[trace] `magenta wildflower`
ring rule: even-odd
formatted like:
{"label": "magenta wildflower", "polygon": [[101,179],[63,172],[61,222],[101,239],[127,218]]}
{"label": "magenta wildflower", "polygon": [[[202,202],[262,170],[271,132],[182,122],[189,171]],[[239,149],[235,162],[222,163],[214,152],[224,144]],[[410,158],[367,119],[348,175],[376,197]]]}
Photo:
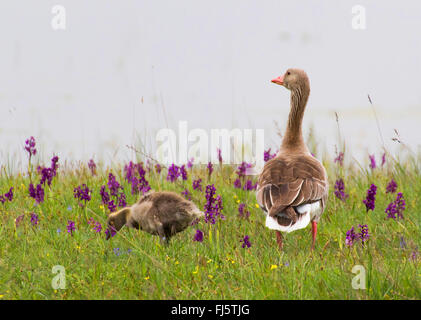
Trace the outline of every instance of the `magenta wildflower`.
{"label": "magenta wildflower", "polygon": [[180,168],[180,172],[182,179],[183,181],[184,179],[184,181],[188,179],[187,170],[186,172],[185,165],[182,165]]}
{"label": "magenta wildflower", "polygon": [[90,159],[88,163],[88,166],[90,170],[92,175],[96,175],[96,165],[93,159]]}
{"label": "magenta wildflower", "polygon": [[28,188],[29,193],[30,197],[31,197],[35,199],[37,203],[40,203],[44,201],[44,190],[41,184],[38,184],[36,188],[35,189],[32,183],[31,183]]}
{"label": "magenta wildflower", "polygon": [[197,229],[193,241],[202,242],[203,242],[203,232],[201,230]]}
{"label": "magenta wildflower", "polygon": [[360,240],[363,247],[366,241],[367,242],[370,236],[369,233],[368,226],[366,225],[359,225],[360,232],[356,234],[354,227],[347,231],[346,235],[346,239],[345,241],[346,245],[351,246],[356,242]]}
{"label": "magenta wildflower", "polygon": [[385,211],[386,214],[387,212],[387,218],[398,219],[403,219],[403,212],[405,209],[406,204],[402,193],[398,193],[395,201],[389,204]]}
{"label": "magenta wildflower", "polygon": [[251,247],[250,238],[248,235],[245,235],[243,239],[241,240],[242,244],[242,248],[247,248],[245,247],[249,248]]}
{"label": "magenta wildflower", "polygon": [[197,190],[202,191],[202,187],[201,185],[202,179],[199,178],[199,179],[193,181],[192,186],[193,186],[193,190]]}
{"label": "magenta wildflower", "polygon": [[393,177],[392,179],[388,184],[386,188],[386,193],[392,193],[396,192],[397,188],[397,184],[394,180]]}
{"label": "magenta wildflower", "polygon": [[256,190],[257,186],[257,181],[253,186],[252,180],[248,179],[244,185],[243,190],[250,191],[252,190]]}
{"label": "magenta wildflower", "polygon": [[238,216],[242,218],[248,219],[250,215],[250,213],[246,208],[246,204],[244,203],[240,203],[238,207],[238,212],[239,212]]}
{"label": "magenta wildflower", "polygon": [[10,187],[9,191],[6,193],[4,195],[5,198],[9,200],[7,201],[12,201],[13,199],[14,194],[13,193],[13,189],[15,188],[11,187]]}
{"label": "magenta wildflower", "polygon": [[351,246],[353,245],[356,240],[358,240],[358,234],[355,233],[354,228],[353,226],[351,229],[346,232],[346,239],[345,241],[346,245]]}
{"label": "magenta wildflower", "polygon": [[239,178],[241,178],[245,176],[246,174],[247,167],[248,167],[246,162],[242,162],[240,166],[239,165],[236,172]]}
{"label": "magenta wildflower", "polygon": [[103,184],[100,189],[100,194],[102,199],[102,203],[105,204],[107,204],[110,200],[110,196],[108,192],[107,193],[106,188]]}
{"label": "magenta wildflower", "polygon": [[222,195],[218,195],[216,198],[215,204],[214,208],[216,216],[223,220],[225,219],[225,216],[221,213],[223,209]]}
{"label": "magenta wildflower", "polygon": [[58,162],[59,158],[58,156],[54,156],[51,160],[51,164],[50,168],[53,174],[53,176],[56,176],[57,172],[56,173],[58,166]]}
{"label": "magenta wildflower", "polygon": [[49,187],[50,186],[53,178],[57,175],[58,161],[59,160],[58,156],[54,156],[51,160],[51,166],[49,167],[44,167],[38,166],[37,169],[38,172],[41,176],[40,184],[44,186],[46,181]]}
{"label": "magenta wildflower", "polygon": [[192,159],[188,160],[187,164],[187,168],[190,169],[193,167],[194,158],[190,158]]}
{"label": "magenta wildflower", "polygon": [[238,189],[242,187],[241,185],[241,181],[238,177],[234,182],[234,187]]}
{"label": "magenta wildflower", "polygon": [[223,159],[221,153],[221,149],[217,148],[218,160],[220,164],[221,165],[222,165]]}
{"label": "magenta wildflower", "polygon": [[370,236],[369,234],[368,227],[367,225],[361,225],[360,223],[359,228],[360,228],[359,239],[361,239],[362,243],[362,244],[364,247],[364,243],[367,242]]}
{"label": "magenta wildflower", "polygon": [[25,141],[25,149],[29,154],[30,159],[33,155],[36,155],[37,151],[35,147],[36,144],[35,139],[32,135],[30,138]]}
{"label": "magenta wildflower", "polygon": [[76,228],[75,227],[75,223],[73,221],[69,220],[68,219],[67,232],[71,234],[71,236],[73,236],[73,232],[74,232]]}
{"label": "magenta wildflower", "polygon": [[39,173],[40,171],[41,177],[40,184],[44,184],[45,187],[45,181],[50,187],[53,178],[53,174],[50,168],[43,167],[45,168],[39,167],[38,170]]}
{"label": "magenta wildflower", "polygon": [[39,221],[38,215],[34,213],[31,213],[31,219],[30,221],[33,226],[37,225]]}
{"label": "magenta wildflower", "polygon": [[127,163],[124,167],[125,177],[125,178],[128,182],[132,182],[131,181],[135,175],[135,165],[131,160],[128,165]]}
{"label": "magenta wildflower", "polygon": [[138,189],[142,194],[146,193],[151,190],[151,188],[148,181],[146,179],[145,175],[146,173],[141,164],[140,162],[138,165],[137,163],[137,169],[139,177],[138,182]]}
{"label": "magenta wildflower", "polygon": [[183,189],[185,190],[181,193],[187,200],[191,200],[191,196],[188,190],[189,189]]}
{"label": "magenta wildflower", "polygon": [[115,228],[113,226],[109,226],[106,230],[105,232],[107,240],[110,237],[114,237],[116,234],[117,233]]}
{"label": "magenta wildflower", "polygon": [[372,183],[370,187],[367,191],[367,195],[366,199],[363,200],[363,202],[366,206],[366,210],[367,212],[370,210],[374,210],[375,206],[375,198],[376,194],[377,186],[373,184]]}
{"label": "magenta wildflower", "polygon": [[98,233],[100,233],[102,229],[102,225],[98,222],[96,222],[94,227],[93,230]]}
{"label": "magenta wildflower", "polygon": [[417,261],[418,251],[418,247],[415,248],[415,249],[411,254],[410,258],[413,262]]}
{"label": "magenta wildflower", "polygon": [[108,192],[107,193],[106,188],[103,184],[100,189],[100,194],[102,199],[102,203],[107,206],[110,211],[111,212],[115,211],[116,207],[117,208],[110,196]]}
{"label": "magenta wildflower", "polygon": [[108,208],[110,211],[111,212],[112,212],[116,211],[117,207],[117,206],[114,201],[115,200],[110,200],[107,204]]}
{"label": "magenta wildflower", "polygon": [[[106,192],[106,186],[101,186],[100,190],[100,194],[102,199],[102,203],[108,206],[108,208],[112,213],[117,207],[117,205],[121,207],[126,207],[126,198],[123,187],[119,184],[115,177],[112,173],[109,173],[109,178],[107,183],[110,193]],[[115,199],[111,199],[112,196]]]}
{"label": "magenta wildflower", "polygon": [[179,170],[180,168],[174,164],[173,164],[168,168],[167,181],[169,181],[174,182],[180,175],[181,174]]}
{"label": "magenta wildflower", "polygon": [[211,162],[208,162],[207,169],[208,169],[208,173],[209,179],[212,174],[213,170],[213,166]]}
{"label": "magenta wildflower", "polygon": [[221,212],[223,208],[222,202],[222,198],[220,195],[216,196],[216,189],[213,184],[212,185],[208,185],[206,188],[206,199],[207,201],[204,207],[205,217],[205,219],[204,217],[206,223],[210,222],[211,224],[215,224],[216,222],[216,218],[225,219]]}
{"label": "magenta wildflower", "polygon": [[334,163],[338,163],[341,166],[343,166],[344,157],[344,153],[343,152],[339,152],[338,156],[334,159]]}
{"label": "magenta wildflower", "polygon": [[374,154],[373,155],[369,155],[369,158],[370,162],[369,166],[371,169],[375,169],[376,167],[376,162]]}
{"label": "magenta wildflower", "polygon": [[337,179],[339,180],[336,180],[334,188],[335,191],[334,192],[335,196],[342,201],[345,201],[349,196],[349,195],[345,193],[345,189],[343,180],[341,179]]}
{"label": "magenta wildflower", "polygon": [[272,154],[271,153],[271,148],[268,148],[270,149],[264,151],[264,162],[266,162],[275,157],[276,155],[276,153]]}
{"label": "magenta wildflower", "polygon": [[24,218],[24,214],[23,214],[19,216],[15,219],[15,224],[16,228],[19,227],[20,223],[22,222]]}
{"label": "magenta wildflower", "polygon": [[75,188],[74,189],[74,198],[79,200],[80,201],[84,201],[86,206],[87,201],[90,201],[91,199],[91,190],[87,187],[86,183]]}
{"label": "magenta wildflower", "polygon": [[98,233],[100,233],[102,229],[102,225],[98,222],[96,221],[91,217],[88,222],[88,224],[92,226],[93,228],[91,229]]}
{"label": "magenta wildflower", "polygon": [[124,193],[122,192],[121,192],[118,198],[118,206],[121,207],[126,207],[127,203],[126,202],[126,197]]}
{"label": "magenta wildflower", "polygon": [[[125,165],[124,169],[125,173],[125,178],[131,185],[131,190],[132,194],[136,194],[140,192],[144,193],[148,192],[151,188],[148,182],[145,177],[146,172],[143,167],[142,163],[135,164],[130,160],[129,164]],[[123,198],[125,201],[125,196],[123,197],[123,193],[120,193],[120,197],[119,202],[123,202]]]}
{"label": "magenta wildflower", "polygon": [[6,193],[2,195],[0,195],[0,202],[3,203],[7,201],[11,202],[13,199],[14,194],[13,193],[13,189],[15,188],[11,187],[10,187],[9,191]]}
{"label": "magenta wildflower", "polygon": [[158,174],[161,172],[162,168],[160,164],[158,162],[155,166],[155,169]]}
{"label": "magenta wildflower", "polygon": [[116,179],[114,175],[111,173],[109,173],[108,182],[107,184],[110,192],[110,195],[113,196],[118,197],[119,193],[119,190],[123,188],[122,187]]}

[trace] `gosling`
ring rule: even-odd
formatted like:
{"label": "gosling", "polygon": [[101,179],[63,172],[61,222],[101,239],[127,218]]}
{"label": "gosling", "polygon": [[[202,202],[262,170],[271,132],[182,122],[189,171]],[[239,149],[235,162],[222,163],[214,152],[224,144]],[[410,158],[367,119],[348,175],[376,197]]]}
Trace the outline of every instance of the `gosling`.
{"label": "gosling", "polygon": [[110,214],[107,220],[108,231],[106,235],[106,241],[110,238],[112,228],[116,232],[125,226],[145,231],[153,235],[158,235],[164,243],[168,244],[171,237],[177,233],[183,231],[195,220],[204,216],[204,213],[200,211],[194,203],[185,199],[181,196],[173,192],[164,192],[151,192],[141,197],[136,204],[130,207],[126,207],[116,212]]}

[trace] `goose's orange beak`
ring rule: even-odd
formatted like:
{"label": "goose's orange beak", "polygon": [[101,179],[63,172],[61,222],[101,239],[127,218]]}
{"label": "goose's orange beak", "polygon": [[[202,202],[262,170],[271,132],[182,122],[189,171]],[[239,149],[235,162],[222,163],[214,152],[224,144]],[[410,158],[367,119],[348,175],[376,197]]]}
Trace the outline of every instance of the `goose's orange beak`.
{"label": "goose's orange beak", "polygon": [[270,81],[272,82],[279,85],[283,85],[283,80],[284,76],[280,76]]}

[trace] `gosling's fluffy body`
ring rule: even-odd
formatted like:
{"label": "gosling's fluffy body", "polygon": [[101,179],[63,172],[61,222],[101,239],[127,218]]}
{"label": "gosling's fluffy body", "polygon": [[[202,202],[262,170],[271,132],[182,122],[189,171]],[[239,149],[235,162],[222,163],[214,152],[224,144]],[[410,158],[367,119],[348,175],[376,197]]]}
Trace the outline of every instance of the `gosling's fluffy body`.
{"label": "gosling's fluffy body", "polygon": [[116,212],[109,215],[107,222],[109,228],[113,227],[117,232],[124,226],[142,230],[151,234],[161,236],[159,237],[167,242],[173,235],[184,230],[196,219],[205,215],[200,211],[194,203],[185,199],[176,193],[163,191],[164,192],[152,192],[145,195],[140,198],[137,203],[130,207],[126,207]]}

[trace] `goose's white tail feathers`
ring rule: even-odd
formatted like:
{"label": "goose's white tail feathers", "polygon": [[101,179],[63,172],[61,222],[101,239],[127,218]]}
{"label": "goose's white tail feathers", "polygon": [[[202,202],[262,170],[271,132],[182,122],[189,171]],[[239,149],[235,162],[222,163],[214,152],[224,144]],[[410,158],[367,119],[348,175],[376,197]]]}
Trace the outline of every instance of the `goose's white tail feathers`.
{"label": "goose's white tail feathers", "polygon": [[269,229],[276,230],[289,233],[293,231],[305,228],[310,222],[314,215],[320,208],[320,202],[315,202],[310,204],[306,204],[296,207],[296,209],[301,215],[299,220],[294,224],[287,226],[283,226],[278,224],[277,220],[268,215],[267,215],[265,224]]}

